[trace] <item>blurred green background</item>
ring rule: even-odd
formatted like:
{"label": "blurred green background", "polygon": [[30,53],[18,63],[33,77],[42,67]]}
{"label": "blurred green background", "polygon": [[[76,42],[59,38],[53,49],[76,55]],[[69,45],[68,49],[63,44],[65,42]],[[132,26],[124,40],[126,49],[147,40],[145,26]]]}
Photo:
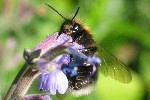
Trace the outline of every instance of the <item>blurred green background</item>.
{"label": "blurred green background", "polygon": [[[0,3],[0,99],[3,99],[7,91],[15,76],[19,70],[22,66],[24,62],[22,55],[24,48],[28,48],[32,49],[35,45],[43,39],[49,34],[58,31],[63,20],[61,17],[48,7],[44,4],[46,3],[50,4],[66,17],[73,16],[77,8],[77,7],[81,7],[78,16],[91,30],[96,41],[100,43],[100,45],[113,54],[130,67],[132,71],[133,79],[130,84],[123,84],[118,82],[114,80],[109,77],[105,77],[101,74],[99,75],[99,79],[95,88],[93,92],[87,96],[75,97],[70,96],[72,95],[67,95],[65,99],[68,100],[126,100],[150,100],[150,1],[148,0],[62,0],[64,1],[56,0],[1,0]],[[29,90],[28,94],[34,93],[38,93],[39,91],[37,88],[37,79]],[[55,96],[50,96],[55,100],[57,100]]]}

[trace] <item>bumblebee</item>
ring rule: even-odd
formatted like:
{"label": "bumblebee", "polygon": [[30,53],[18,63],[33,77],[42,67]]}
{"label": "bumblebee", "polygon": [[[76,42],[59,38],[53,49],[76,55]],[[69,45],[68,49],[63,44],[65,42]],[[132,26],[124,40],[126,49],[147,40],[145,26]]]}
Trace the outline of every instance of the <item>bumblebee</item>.
{"label": "bumblebee", "polygon": [[69,87],[72,91],[74,95],[81,95],[90,93],[98,78],[98,73],[99,71],[105,75],[106,76],[110,76],[114,79],[120,81],[118,82],[126,83],[130,83],[132,79],[131,73],[130,72],[126,65],[123,63],[110,53],[97,44],[92,37],[91,33],[85,25],[81,24],[81,22],[75,19],[76,16],[79,10],[79,7],[77,10],[73,18],[66,18],[59,13],[58,11],[48,4],[46,4],[64,19],[64,21],[61,26],[60,28],[59,35],[63,33],[64,33],[72,37],[73,41],[83,46],[84,48],[84,50],[78,51],[83,53],[86,55],[95,56],[100,58],[101,59],[101,63],[98,65],[96,65],[96,70],[94,74],[90,76],[87,75],[92,72],[92,68],[93,66],[89,64],[84,64],[79,67],[78,68],[78,73],[76,76],[70,77],[72,76],[67,76],[67,77],[69,81]]}

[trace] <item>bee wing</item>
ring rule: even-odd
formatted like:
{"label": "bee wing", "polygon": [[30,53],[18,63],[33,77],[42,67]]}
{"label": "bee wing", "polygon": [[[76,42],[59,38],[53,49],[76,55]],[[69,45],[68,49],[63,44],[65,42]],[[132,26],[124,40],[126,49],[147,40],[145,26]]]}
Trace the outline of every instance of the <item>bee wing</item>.
{"label": "bee wing", "polygon": [[98,50],[98,54],[101,60],[100,68],[99,68],[101,73],[102,73],[106,76],[110,76],[114,79],[120,81],[118,82],[127,83],[131,82],[132,78],[131,73],[125,64],[123,63],[110,53],[101,47],[99,45],[98,48],[99,46]]}

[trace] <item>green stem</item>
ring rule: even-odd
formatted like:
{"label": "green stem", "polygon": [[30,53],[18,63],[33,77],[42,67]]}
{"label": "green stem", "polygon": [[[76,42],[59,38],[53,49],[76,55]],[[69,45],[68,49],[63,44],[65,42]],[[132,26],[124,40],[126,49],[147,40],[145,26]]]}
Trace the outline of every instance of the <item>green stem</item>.
{"label": "green stem", "polygon": [[35,70],[31,69],[29,64],[25,63],[24,65],[19,72],[15,78],[8,91],[4,99],[5,100],[15,99],[22,98],[26,93],[33,81],[39,74],[38,70]]}

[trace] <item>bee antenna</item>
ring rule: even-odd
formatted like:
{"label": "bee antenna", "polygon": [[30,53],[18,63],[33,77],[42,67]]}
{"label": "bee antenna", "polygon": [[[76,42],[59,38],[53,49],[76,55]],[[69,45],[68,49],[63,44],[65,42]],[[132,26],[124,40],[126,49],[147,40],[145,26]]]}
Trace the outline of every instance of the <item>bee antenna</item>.
{"label": "bee antenna", "polygon": [[67,20],[66,18],[55,9],[50,5],[46,3],[44,4],[48,6],[53,10],[64,19]]}
{"label": "bee antenna", "polygon": [[72,17],[72,21],[76,16],[80,8],[79,6],[73,18]]}

